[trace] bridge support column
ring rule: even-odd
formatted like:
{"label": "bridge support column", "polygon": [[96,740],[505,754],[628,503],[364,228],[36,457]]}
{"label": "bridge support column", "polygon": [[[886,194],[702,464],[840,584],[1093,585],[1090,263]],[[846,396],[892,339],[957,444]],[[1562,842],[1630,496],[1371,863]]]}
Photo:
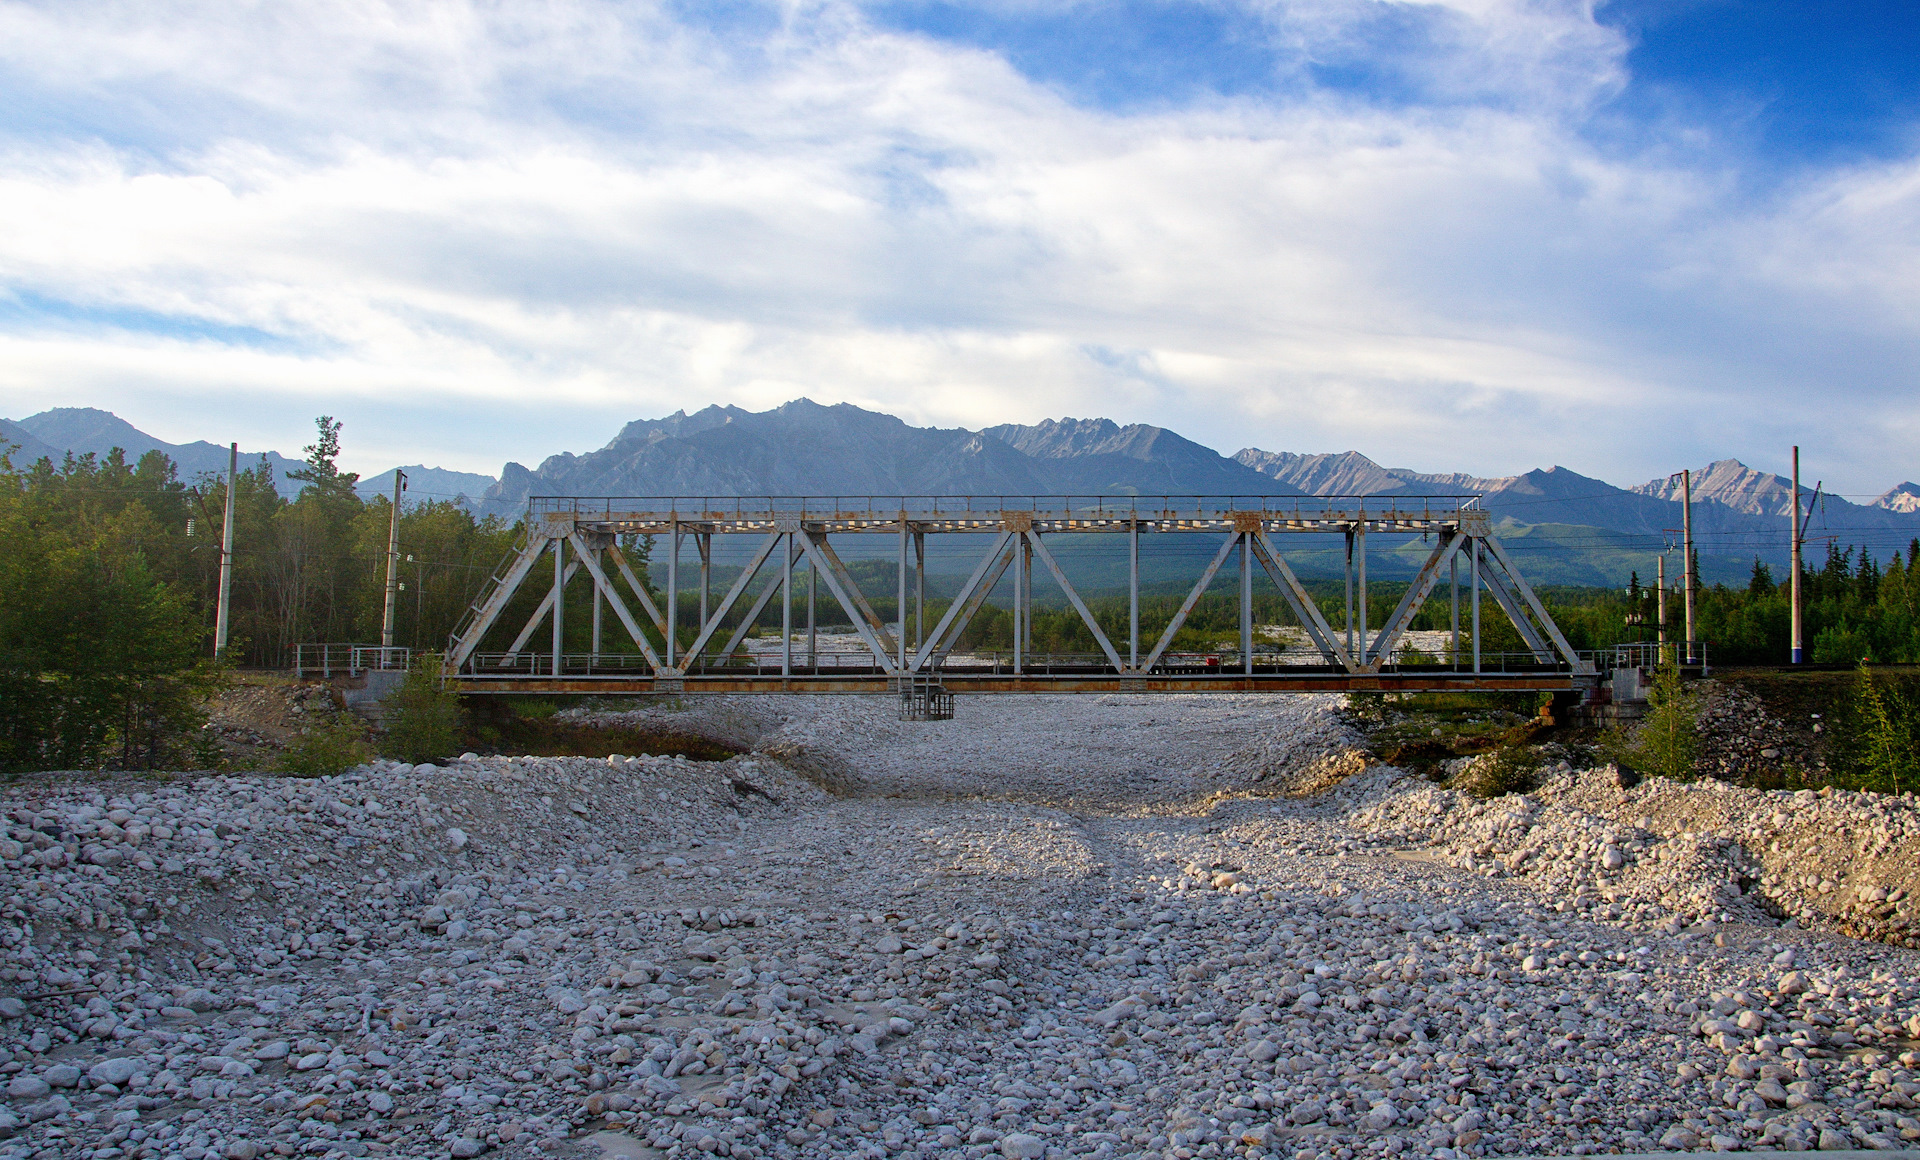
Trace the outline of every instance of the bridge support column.
{"label": "bridge support column", "polygon": [[565,539],[556,536],[552,541],[554,556],[554,580],[551,637],[552,650],[551,665],[551,675],[557,679],[562,673],[564,590],[567,578],[565,572]]}

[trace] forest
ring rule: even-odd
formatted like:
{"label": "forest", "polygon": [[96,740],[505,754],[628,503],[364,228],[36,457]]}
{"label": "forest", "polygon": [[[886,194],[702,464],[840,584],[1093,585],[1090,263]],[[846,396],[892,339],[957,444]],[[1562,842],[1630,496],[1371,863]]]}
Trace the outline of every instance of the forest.
{"label": "forest", "polygon": [[[191,762],[207,695],[235,668],[285,669],[302,642],[378,642],[383,610],[390,500],[360,498],[355,474],[339,470],[341,425],[324,415],[285,494],[263,461],[238,474],[230,646],[217,664],[211,650],[227,483],[222,477],[187,480],[157,451],[129,464],[119,452],[18,466],[0,458],[0,768],[140,768]],[[402,503],[396,645],[437,652],[522,535],[519,525],[448,502]],[[1835,543],[1805,578],[1806,639],[1814,662],[1920,662],[1920,541],[1884,559]],[[1757,560],[1748,585],[1706,587],[1697,595],[1697,624],[1715,665],[1784,663],[1788,650],[1788,591]],[[1622,589],[1546,588],[1540,594],[1575,648],[1595,649],[1653,636],[1655,599],[1635,577]],[[1217,651],[1238,635],[1232,578],[1223,576],[1195,608],[1173,648]],[[1050,584],[1041,582],[1033,621],[1036,652],[1094,652],[1093,637]],[[893,567],[870,559],[849,565],[880,617],[895,616]],[[989,604],[960,641],[963,648],[1010,648],[1011,616]],[[566,649],[591,650],[591,590],[582,582],[568,589]],[[1143,653],[1176,611],[1183,592],[1154,590],[1142,599]],[[1084,593],[1108,636],[1124,649],[1127,609],[1121,593]],[[544,594],[536,582],[520,593],[485,647],[501,650]],[[1483,651],[1519,651],[1519,637],[1490,600],[1483,609]],[[1374,581],[1368,589],[1371,628],[1380,627],[1405,589],[1404,581]],[[1259,623],[1290,625],[1294,618],[1277,591],[1262,577],[1254,597]],[[1335,628],[1343,623],[1345,598],[1338,580],[1307,583]],[[1444,583],[1415,620],[1415,628],[1446,628],[1450,614]],[[642,539],[626,545],[643,585],[661,598],[647,564],[654,545]],[[682,646],[693,639],[700,594],[682,585]],[[599,648],[608,653],[636,652],[610,615]],[[1667,600],[1670,639],[1681,635],[1678,594]],[[758,619],[761,630],[779,630],[777,602]],[[929,627],[946,608],[938,597],[927,604]],[[930,578],[930,588],[951,590],[952,578]]]}

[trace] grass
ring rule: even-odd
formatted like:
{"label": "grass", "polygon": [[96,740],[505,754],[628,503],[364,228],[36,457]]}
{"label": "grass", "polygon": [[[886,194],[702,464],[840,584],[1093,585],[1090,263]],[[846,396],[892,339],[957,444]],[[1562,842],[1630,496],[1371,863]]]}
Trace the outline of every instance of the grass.
{"label": "grass", "polygon": [[1355,694],[1349,698],[1349,720],[1366,735],[1369,749],[1390,764],[1434,774],[1440,764],[1458,757],[1479,755],[1506,748],[1529,745],[1548,731],[1536,717],[1541,695],[1530,693],[1466,693],[1436,692],[1411,694]]}

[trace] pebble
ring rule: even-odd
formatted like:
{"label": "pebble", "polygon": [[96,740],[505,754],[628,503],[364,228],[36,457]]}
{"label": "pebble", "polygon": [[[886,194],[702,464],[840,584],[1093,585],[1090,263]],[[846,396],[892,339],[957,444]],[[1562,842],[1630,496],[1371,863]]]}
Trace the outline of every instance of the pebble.
{"label": "pebble", "polygon": [[[1707,787],[1621,789],[1601,771],[1557,770],[1527,799],[1476,803],[1362,759],[1333,697],[980,698],[971,721],[900,723],[883,700],[718,700],[617,718],[708,731],[751,750],[726,762],[468,756],[442,767],[377,764],[340,778],[212,777],[172,784],[40,783],[8,789],[0,891],[37,938],[10,946],[0,983],[23,1008],[0,1031],[13,1063],[0,1156],[122,1148],[140,1131],[156,1156],[314,1154],[355,1142],[369,1155],[546,1155],[577,1139],[618,1140],[633,1153],[799,1159],[861,1154],[1312,1157],[1560,1154],[1600,1136],[1625,1149],[1778,1147],[1910,1141],[1914,1071],[1903,1028],[1920,1016],[1914,953],[1793,927],[1721,893],[1711,911],[1693,901],[1751,863],[1713,836],[1743,809],[1792,810]],[[1901,833],[1905,806],[1827,797],[1817,808],[1861,812],[1858,834]],[[1667,893],[1605,898],[1654,862]],[[1690,839],[1665,821],[1696,800],[1702,820]],[[1496,874],[1478,847],[1528,860]],[[123,856],[111,865],[82,855],[105,843]]]}

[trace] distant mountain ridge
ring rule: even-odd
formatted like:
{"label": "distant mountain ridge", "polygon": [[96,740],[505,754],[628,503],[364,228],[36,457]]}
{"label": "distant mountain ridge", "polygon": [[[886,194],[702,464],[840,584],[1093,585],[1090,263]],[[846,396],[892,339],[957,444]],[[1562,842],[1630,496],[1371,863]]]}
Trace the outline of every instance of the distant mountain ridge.
{"label": "distant mountain ridge", "polygon": [[[229,465],[229,447],[202,441],[176,445],[151,437],[112,413],[94,408],[54,408],[18,421],[0,419],[0,440],[23,445],[13,456],[15,468],[24,468],[43,457],[59,461],[67,454],[104,456],[117,447],[123,450],[130,465],[149,451],[160,451],[173,461],[180,479],[191,481],[203,475],[224,475]],[[400,468],[408,473],[408,495],[412,500],[453,499],[463,495],[474,501],[496,482],[493,477],[418,466]],[[284,493],[299,490],[288,483],[288,472],[302,466],[302,460],[289,458],[277,452],[241,450],[240,469],[250,469],[264,456],[273,470],[275,486]],[[361,496],[391,495],[393,474],[391,470],[358,482],[357,490]]]}
{"label": "distant mountain ridge", "polygon": [[[1245,448],[1229,458],[1164,428],[1093,418],[996,425],[978,431],[912,426],[897,417],[847,404],[823,405],[799,398],[763,412],[722,405],[627,423],[598,451],[553,455],[533,468],[509,461],[498,478],[417,465],[407,467],[410,500],[460,498],[479,513],[514,518],[532,495],[622,496],[967,495],[1008,498],[1048,495],[1368,496],[1410,504],[1420,497],[1480,496],[1515,550],[1529,552],[1539,576],[1570,583],[1613,583],[1634,568],[1646,573],[1649,553],[1678,540],[1682,520],[1679,480],[1664,478],[1624,489],[1559,466],[1495,478],[1384,467],[1357,452],[1306,454]],[[1754,557],[1784,560],[1791,481],[1724,458],[1693,474],[1694,525],[1708,579],[1739,580]],[[106,411],[62,407],[19,421],[0,420],[0,439],[20,444],[16,467],[41,457],[124,448],[130,459],[156,449],[174,458],[183,477],[225,470],[227,449],[204,441],[176,446],[150,437]],[[1811,543],[1830,536],[1843,544],[1874,543],[1879,553],[1920,535],[1920,486],[1906,481],[1866,505],[1827,495],[1810,519]],[[360,481],[361,495],[391,494],[391,470]],[[266,451],[279,483],[300,462]]]}
{"label": "distant mountain ridge", "polygon": [[484,511],[507,515],[522,508],[530,495],[636,496],[1185,494],[1299,495],[1304,493],[1164,429],[1141,425],[1122,427],[1108,420],[1055,420],[1032,426],[1005,425],[980,431],[912,427],[896,417],[845,404],[824,405],[802,398],[764,412],[717,406],[629,423],[600,451],[552,456],[533,469],[511,462],[481,503]]}

